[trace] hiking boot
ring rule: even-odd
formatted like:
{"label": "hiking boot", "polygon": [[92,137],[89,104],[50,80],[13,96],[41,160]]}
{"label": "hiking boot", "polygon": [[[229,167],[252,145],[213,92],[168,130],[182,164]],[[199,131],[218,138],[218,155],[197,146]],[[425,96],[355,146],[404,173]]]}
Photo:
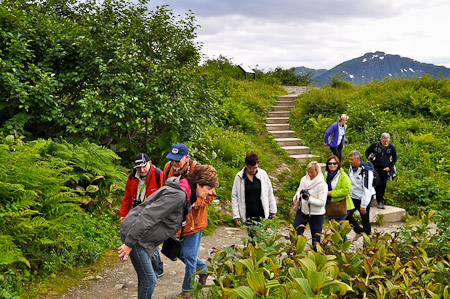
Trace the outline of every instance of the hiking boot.
{"label": "hiking boot", "polygon": [[157,274],[157,278],[161,278],[164,274],[164,272],[160,272],[162,273]]}
{"label": "hiking boot", "polygon": [[209,274],[207,273],[208,274],[199,275],[199,283],[204,286],[205,284],[206,286],[207,278]]}
{"label": "hiking boot", "polygon": [[380,209],[385,209],[385,207],[384,202],[381,202],[381,206]]}
{"label": "hiking boot", "polygon": [[382,204],[382,202],[378,202],[377,205],[378,210],[379,209],[383,209]]}

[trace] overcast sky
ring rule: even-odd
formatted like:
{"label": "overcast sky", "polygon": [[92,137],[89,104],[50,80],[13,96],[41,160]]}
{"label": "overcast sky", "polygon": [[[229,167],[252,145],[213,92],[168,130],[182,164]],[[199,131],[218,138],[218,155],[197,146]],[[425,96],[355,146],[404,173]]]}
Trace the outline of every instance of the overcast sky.
{"label": "overcast sky", "polygon": [[243,64],[267,70],[279,66],[285,68],[301,66],[317,69],[321,68],[330,69],[343,62],[363,55],[368,52],[382,51],[388,54],[396,54],[423,62],[450,67],[450,0],[444,0],[256,0],[151,0],[151,6],[167,4],[177,14],[183,15],[191,9],[201,27],[197,32],[199,42],[203,43],[202,53],[211,58],[217,58],[220,54],[230,59],[236,64]]}

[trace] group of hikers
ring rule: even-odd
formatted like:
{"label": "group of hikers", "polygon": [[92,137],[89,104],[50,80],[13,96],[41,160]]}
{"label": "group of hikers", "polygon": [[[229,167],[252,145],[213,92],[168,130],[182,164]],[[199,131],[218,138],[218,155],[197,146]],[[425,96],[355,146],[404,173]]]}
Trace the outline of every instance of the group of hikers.
{"label": "group of hikers", "polygon": [[[215,189],[219,185],[217,171],[211,165],[203,165],[190,159],[188,147],[183,144],[174,144],[165,158],[169,159],[162,171],[154,165],[146,153],[138,153],[134,159],[134,168],[128,177],[120,211],[120,236],[123,244],[119,247],[119,259],[124,260],[130,258],[138,277],[138,299],[151,298],[158,279],[163,275],[163,264],[160,258],[159,247],[163,242],[163,254],[168,239],[175,237],[182,240],[178,256],[185,265],[185,272],[180,297],[190,299],[197,274],[199,284],[205,285],[208,274],[206,263],[198,257],[203,230],[207,225],[207,205],[217,197]],[[369,217],[371,199],[375,194],[379,209],[384,209],[384,194],[388,178],[394,176],[397,153],[388,133],[383,133],[379,142],[372,143],[365,152],[365,156],[369,161],[364,163],[361,153],[355,150],[348,154],[350,165],[348,174],[341,169],[342,151],[345,145],[348,116],[342,113],[337,122],[331,125],[324,134],[324,144],[329,146],[333,154],[327,159],[324,174],[319,163],[314,160],[307,165],[307,173],[300,181],[298,189],[293,198],[293,206],[296,210],[294,225],[298,235],[302,235],[308,222],[310,227],[313,247],[320,242],[325,216],[338,222],[348,220],[358,236],[371,233]],[[272,184],[267,172],[259,167],[259,155],[251,151],[245,158],[245,165],[235,176],[231,197],[233,220],[238,227],[247,222],[250,227],[259,224],[261,220],[276,217],[277,207]],[[353,216],[356,210],[361,216],[361,226]],[[256,231],[249,228],[248,233],[252,238]],[[378,182],[374,189],[373,182],[375,176]]]}

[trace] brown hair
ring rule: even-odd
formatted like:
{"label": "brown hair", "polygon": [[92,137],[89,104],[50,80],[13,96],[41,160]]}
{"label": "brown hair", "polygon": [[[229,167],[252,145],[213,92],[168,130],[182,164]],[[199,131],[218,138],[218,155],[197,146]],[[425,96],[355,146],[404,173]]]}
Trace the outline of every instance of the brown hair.
{"label": "brown hair", "polygon": [[197,184],[201,186],[218,187],[219,185],[218,177],[216,169],[213,166],[209,165],[196,165],[194,171],[189,174],[187,179],[188,179],[190,185],[192,185]]}
{"label": "brown hair", "polygon": [[339,158],[337,156],[333,155],[329,157],[326,162],[326,171],[329,171],[328,164],[330,160],[335,159],[338,165],[338,168],[336,169],[340,169],[341,168],[341,164]]}
{"label": "brown hair", "polygon": [[255,152],[251,152],[247,154],[245,158],[245,164],[251,166],[255,166],[258,162],[259,164],[259,158],[258,154],[254,153]]}

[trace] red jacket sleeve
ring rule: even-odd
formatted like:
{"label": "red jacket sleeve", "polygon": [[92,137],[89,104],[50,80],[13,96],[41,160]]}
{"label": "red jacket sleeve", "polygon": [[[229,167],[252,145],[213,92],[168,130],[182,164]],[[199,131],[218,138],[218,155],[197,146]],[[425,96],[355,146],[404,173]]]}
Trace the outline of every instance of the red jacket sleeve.
{"label": "red jacket sleeve", "polygon": [[131,175],[129,175],[126,184],[125,191],[124,198],[123,196],[120,212],[120,217],[125,217],[129,212],[132,206],[132,197],[133,199],[132,190],[132,182]]}

